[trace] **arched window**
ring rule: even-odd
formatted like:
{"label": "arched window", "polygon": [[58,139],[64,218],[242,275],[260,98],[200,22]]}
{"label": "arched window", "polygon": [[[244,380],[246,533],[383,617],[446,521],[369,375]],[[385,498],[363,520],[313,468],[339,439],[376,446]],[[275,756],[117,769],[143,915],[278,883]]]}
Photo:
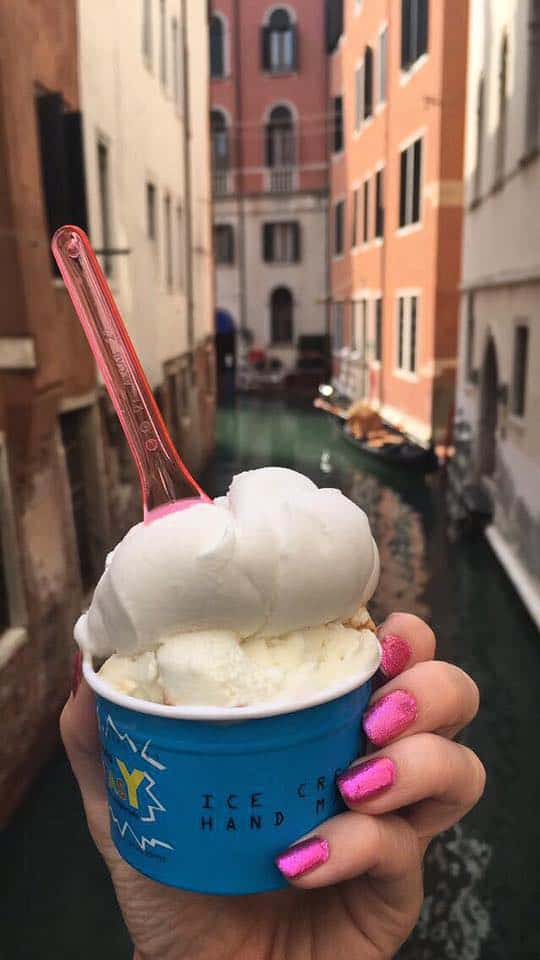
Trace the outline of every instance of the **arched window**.
{"label": "arched window", "polygon": [[476,133],[476,151],[474,177],[474,199],[478,200],[480,196],[482,187],[482,167],[483,147],[485,116],[485,80],[483,76],[479,80],[477,100]]}
{"label": "arched window", "polygon": [[209,32],[210,40],[210,72],[212,78],[222,78],[225,74],[225,37],[224,24],[222,18],[217,15],[212,15],[210,22],[210,28]]}
{"label": "arched window", "polygon": [[230,164],[229,147],[229,137],[226,117],[221,110],[212,110],[210,117],[212,158],[212,165],[214,193],[220,195],[227,193],[227,176]]}
{"label": "arched window", "polygon": [[292,343],[293,337],[293,300],[291,292],[287,287],[278,287],[272,292],[271,299],[271,336],[273,344],[287,344]]}
{"label": "arched window", "polygon": [[295,162],[295,147],[294,122],[291,110],[286,106],[277,106],[271,111],[266,130],[266,166],[271,167],[292,167]]}
{"label": "arched window", "polygon": [[297,69],[298,51],[298,42],[296,26],[293,22],[289,13],[285,8],[277,8],[272,13],[267,23],[262,29],[262,51],[263,69],[272,73],[280,73],[293,71]]}
{"label": "arched window", "polygon": [[499,104],[498,123],[496,147],[496,158],[495,181],[497,184],[501,181],[504,175],[504,170],[506,146],[507,114],[507,102],[508,38],[505,33],[502,41],[500,59],[499,82]]}

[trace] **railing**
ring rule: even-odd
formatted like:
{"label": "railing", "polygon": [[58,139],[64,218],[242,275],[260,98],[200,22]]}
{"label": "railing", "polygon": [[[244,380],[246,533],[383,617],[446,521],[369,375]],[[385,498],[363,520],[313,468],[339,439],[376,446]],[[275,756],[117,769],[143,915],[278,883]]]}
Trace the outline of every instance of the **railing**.
{"label": "railing", "polygon": [[214,196],[219,197],[227,195],[229,192],[229,175],[227,170],[219,170],[213,172],[213,192]]}
{"label": "railing", "polygon": [[269,191],[273,193],[287,193],[292,191],[295,187],[295,169],[289,165],[282,167],[272,167],[269,171]]}

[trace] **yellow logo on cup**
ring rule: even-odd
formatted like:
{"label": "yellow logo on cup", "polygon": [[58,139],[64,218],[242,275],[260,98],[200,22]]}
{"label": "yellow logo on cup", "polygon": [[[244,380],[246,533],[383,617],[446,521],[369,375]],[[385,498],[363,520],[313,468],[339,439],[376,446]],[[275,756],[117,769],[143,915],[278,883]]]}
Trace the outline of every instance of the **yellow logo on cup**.
{"label": "yellow logo on cup", "polygon": [[108,783],[109,789],[113,790],[122,800],[126,800],[126,787],[127,789],[127,798],[130,805],[135,809],[139,809],[138,794],[139,788],[146,775],[143,771],[136,769],[130,772],[125,764],[122,760],[115,758],[116,765],[117,764],[123,779],[114,778],[111,770],[109,770]]}

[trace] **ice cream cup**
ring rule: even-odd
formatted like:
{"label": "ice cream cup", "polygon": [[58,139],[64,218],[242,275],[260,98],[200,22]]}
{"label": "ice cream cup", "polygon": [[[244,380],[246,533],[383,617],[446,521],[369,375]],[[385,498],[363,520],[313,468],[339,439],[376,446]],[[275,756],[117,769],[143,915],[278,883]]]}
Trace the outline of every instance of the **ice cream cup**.
{"label": "ice cream cup", "polygon": [[287,885],[274,863],[275,855],[344,808],[335,784],[335,777],[366,749],[361,720],[371,693],[371,679],[376,667],[322,693],[307,696],[291,710],[290,703],[238,708],[171,707],[139,700],[112,690],[95,672],[90,658],[84,659],[84,676],[95,693],[112,837],[120,855],[140,873],[173,887],[209,894],[248,894],[276,890]]}

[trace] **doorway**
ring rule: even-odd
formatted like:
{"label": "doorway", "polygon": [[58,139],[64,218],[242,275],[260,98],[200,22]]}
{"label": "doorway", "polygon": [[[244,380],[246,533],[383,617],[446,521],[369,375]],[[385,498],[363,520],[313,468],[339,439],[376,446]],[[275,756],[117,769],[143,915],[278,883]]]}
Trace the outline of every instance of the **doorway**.
{"label": "doorway", "polygon": [[479,426],[479,471],[482,477],[492,477],[495,471],[496,459],[496,446],[498,419],[498,366],[496,349],[493,337],[490,336],[485,351],[481,375],[480,411]]}

